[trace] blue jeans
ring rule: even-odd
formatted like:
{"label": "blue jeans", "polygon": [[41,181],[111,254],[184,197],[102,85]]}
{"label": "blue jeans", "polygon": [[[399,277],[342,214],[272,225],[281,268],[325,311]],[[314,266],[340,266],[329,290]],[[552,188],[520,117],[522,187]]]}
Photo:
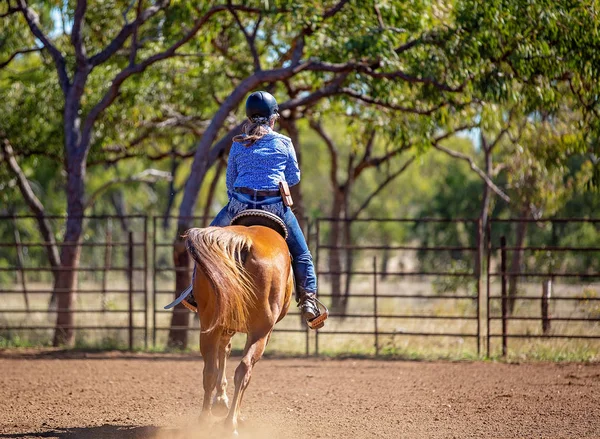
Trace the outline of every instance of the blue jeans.
{"label": "blue jeans", "polygon": [[288,237],[286,241],[292,257],[292,263],[296,284],[296,289],[311,293],[317,293],[317,279],[312,257],[299,224],[291,209],[284,205],[281,196],[266,197],[242,194],[237,192],[229,192],[229,203],[219,212],[209,226],[227,227],[235,215],[246,209],[261,209],[273,213],[282,219],[288,228]]}

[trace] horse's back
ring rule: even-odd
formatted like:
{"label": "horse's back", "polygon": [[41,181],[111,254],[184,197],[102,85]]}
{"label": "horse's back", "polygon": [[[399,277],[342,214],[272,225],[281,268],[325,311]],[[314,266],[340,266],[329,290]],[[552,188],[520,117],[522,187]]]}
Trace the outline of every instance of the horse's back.
{"label": "horse's back", "polygon": [[[270,332],[275,323],[284,317],[290,305],[293,288],[293,276],[291,268],[291,260],[287,244],[279,233],[267,227],[261,226],[229,226],[225,228],[192,229],[187,234],[192,237],[192,255],[196,261],[198,270],[194,284],[194,295],[198,304],[198,311],[203,330],[209,330],[216,325],[237,332]],[[243,293],[244,289],[237,284],[244,284],[251,287],[251,294]],[[239,266],[232,258],[240,258],[243,266],[242,271],[237,271]],[[234,242],[245,244],[237,248],[239,253],[229,246]],[[218,257],[209,256],[213,251],[214,246],[221,248],[216,250]],[[213,238],[205,239],[193,239],[204,234]],[[231,271],[224,271],[216,266],[229,267]],[[209,241],[214,244],[202,246],[204,241]],[[249,283],[237,281],[242,278],[247,278]],[[223,263],[224,259],[229,259],[229,263]]]}
{"label": "horse's back", "polygon": [[229,226],[232,230],[250,237],[252,241],[250,256],[245,262],[244,266],[254,279],[256,287],[257,308],[257,314],[268,312],[274,320],[273,324],[284,317],[289,307],[293,290],[293,277],[289,249],[283,237],[275,230],[262,226]]}
{"label": "horse's back", "polygon": [[287,244],[281,235],[273,229],[263,226],[228,226],[231,230],[250,237],[252,241],[252,254],[258,259],[266,261],[274,261],[279,260],[283,261],[283,265],[289,262],[289,250]]}

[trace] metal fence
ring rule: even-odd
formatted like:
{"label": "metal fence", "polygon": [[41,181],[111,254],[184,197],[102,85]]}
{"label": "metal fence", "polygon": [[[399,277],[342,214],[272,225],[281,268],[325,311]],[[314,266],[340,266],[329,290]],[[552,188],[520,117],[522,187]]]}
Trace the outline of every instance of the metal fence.
{"label": "metal fence", "polygon": [[[275,350],[309,355],[338,354],[411,355],[424,350],[437,356],[459,354],[497,356],[530,348],[532,342],[560,340],[600,343],[600,219],[493,220],[488,223],[483,246],[483,230],[478,219],[362,219],[349,222],[319,217],[305,229],[319,275],[319,297],[332,309],[326,327],[312,332],[301,322],[297,308],[291,307],[289,316],[277,325],[270,346]],[[86,216],[78,281],[75,327],[79,345],[144,347],[164,345],[170,324],[170,312],[162,309],[173,298],[175,288],[172,247],[177,218],[142,216]],[[49,342],[57,310],[50,305],[53,269],[49,264],[38,266],[49,243],[40,241],[34,216],[0,216],[0,338],[28,338],[32,344]],[[49,217],[56,230],[61,230],[64,217]],[[199,322],[192,320],[188,330],[197,333]],[[73,243],[56,243],[59,248]]]}
{"label": "metal fence", "polygon": [[[477,267],[477,236],[480,221],[469,219],[362,219],[349,222],[326,218],[317,220],[316,260],[320,278],[330,279],[342,277],[346,286],[343,292],[333,286],[327,293],[320,293],[320,297],[327,299],[333,304],[336,298],[346,303],[341,310],[334,309],[325,328],[316,334],[315,351],[319,355],[320,339],[329,338],[335,340],[341,336],[371,336],[374,355],[379,355],[383,350],[391,354],[406,353],[402,346],[397,346],[396,340],[415,338],[418,344],[430,344],[427,339],[468,341],[476,353],[480,355],[480,294],[479,271]],[[389,225],[412,230],[434,224],[441,225],[454,224],[466,228],[474,239],[471,244],[437,245],[412,242],[408,239],[403,243],[377,242],[376,237],[365,240],[361,236],[369,233],[368,227],[380,228]],[[458,268],[449,264],[444,266],[423,263],[432,254],[440,252],[458,254],[465,263]],[[409,260],[421,260],[414,266],[379,266],[386,252],[413,254]],[[437,292],[422,286],[435,278],[440,279],[444,278],[461,279],[462,286],[451,291]],[[353,231],[344,231],[347,243],[341,245],[332,243],[332,227],[358,229]],[[336,270],[331,259],[346,255],[346,263]],[[356,281],[360,284],[360,276],[368,279],[369,288],[356,288]],[[366,322],[367,326],[360,330],[353,328],[352,320]],[[347,301],[355,301],[355,307],[349,307]],[[451,346],[452,342],[442,342],[443,347]]]}
{"label": "metal fence", "polygon": [[[490,267],[487,277],[487,356],[495,352],[491,345],[496,339],[500,344],[495,351],[507,355],[509,345],[521,344],[526,340],[600,340],[600,219],[504,219],[491,221],[488,236],[487,266]],[[519,236],[528,238],[527,244],[519,243]],[[519,252],[521,256],[516,263],[514,258]],[[574,240],[580,245],[568,245]],[[588,237],[584,236],[587,229]]]}
{"label": "metal fence", "polygon": [[[19,338],[33,344],[47,344],[55,327],[56,314],[65,310],[57,309],[53,294],[53,275],[59,270],[77,271],[77,300],[75,309],[69,311],[75,315],[76,346],[88,346],[113,347],[125,345],[131,349],[137,346],[147,347],[149,325],[147,283],[149,270],[147,264],[147,245],[149,241],[147,230],[147,217],[138,215],[122,216],[85,216],[84,221],[84,232],[80,243],[40,241],[36,216],[0,216],[0,261],[5,261],[0,269],[0,335],[7,339]],[[63,246],[81,245],[80,263],[78,267],[52,267],[45,254],[54,245],[59,252]],[[46,216],[55,231],[63,229],[65,216]]]}

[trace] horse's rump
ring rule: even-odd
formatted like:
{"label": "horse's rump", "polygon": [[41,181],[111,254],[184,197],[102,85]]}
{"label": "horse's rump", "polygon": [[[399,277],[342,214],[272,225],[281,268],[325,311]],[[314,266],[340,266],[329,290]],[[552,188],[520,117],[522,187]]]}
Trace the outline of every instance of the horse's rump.
{"label": "horse's rump", "polygon": [[188,230],[186,244],[188,251],[208,279],[210,283],[215,296],[215,308],[210,322],[204,322],[207,327],[204,331],[209,332],[218,327],[234,329],[246,332],[249,319],[249,307],[254,301],[255,297],[253,281],[242,263],[252,249],[252,240],[248,235],[237,233],[227,228],[215,227],[207,228],[195,228]]}

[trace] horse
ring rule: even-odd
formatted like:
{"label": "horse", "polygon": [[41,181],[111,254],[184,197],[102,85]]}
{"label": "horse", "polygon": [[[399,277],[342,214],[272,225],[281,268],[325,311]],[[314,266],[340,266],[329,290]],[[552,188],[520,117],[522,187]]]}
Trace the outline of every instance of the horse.
{"label": "horse", "polygon": [[[276,323],[285,317],[290,306],[294,284],[294,279],[288,247],[282,234],[271,228],[260,225],[244,226],[240,224],[224,227],[191,228],[186,234],[186,248],[195,262],[196,273],[192,285],[194,298],[197,304],[195,308],[200,322],[200,351],[204,360],[203,379],[204,396],[202,408],[201,419],[206,420],[213,415],[226,415],[225,426],[237,435],[240,408],[244,393],[249,384],[254,366],[261,359]],[[235,390],[230,408],[226,390],[226,363],[231,351],[231,339],[236,332],[247,334],[243,355],[234,375]],[[211,396],[216,386],[216,393],[211,402]]]}

